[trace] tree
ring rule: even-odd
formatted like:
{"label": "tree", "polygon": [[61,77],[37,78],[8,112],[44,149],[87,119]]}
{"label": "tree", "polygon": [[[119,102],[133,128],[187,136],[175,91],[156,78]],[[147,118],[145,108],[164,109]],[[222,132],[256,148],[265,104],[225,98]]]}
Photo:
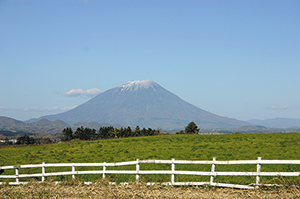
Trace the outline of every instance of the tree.
{"label": "tree", "polygon": [[75,132],[74,134],[74,138],[77,139],[84,140],[85,135],[84,134],[84,130],[83,126],[79,127],[78,127]]}
{"label": "tree", "polygon": [[125,131],[125,137],[131,137],[133,133],[131,128],[128,126]]}
{"label": "tree", "polygon": [[96,140],[98,136],[95,129],[91,129],[88,127],[84,128],[82,125],[80,128],[78,127],[74,134],[74,138],[82,140]]}
{"label": "tree", "polygon": [[153,136],[155,131],[150,128],[148,128],[147,131],[147,136]]}
{"label": "tree", "polygon": [[118,128],[114,128],[114,129],[113,133],[111,137],[114,138],[119,138],[120,134],[120,130]]}
{"label": "tree", "polygon": [[137,125],[133,133],[133,137],[136,137],[140,136],[141,130],[140,132],[140,127],[138,126]]}
{"label": "tree", "polygon": [[198,134],[198,133],[200,129],[198,129],[198,126],[192,121],[188,124],[189,125],[185,127],[185,134]]}
{"label": "tree", "polygon": [[140,131],[140,135],[143,136],[148,136],[148,132],[146,128],[145,127]]}
{"label": "tree", "polygon": [[101,139],[107,139],[112,138],[109,136],[113,134],[111,132],[115,131],[113,130],[115,129],[111,126],[106,127],[102,126],[103,127],[100,127],[98,134],[98,135],[100,138]]}
{"label": "tree", "polygon": [[67,127],[68,128],[64,128],[62,132],[61,141],[69,141],[73,139],[73,132],[71,128]]}
{"label": "tree", "polygon": [[23,135],[25,136],[18,137],[17,140],[16,144],[19,145],[23,144],[27,144],[27,145],[36,143],[34,138],[32,137],[27,136],[29,135]]}
{"label": "tree", "polygon": [[97,140],[98,139],[98,135],[97,134],[96,129],[91,129],[90,134],[91,141],[92,140]]}

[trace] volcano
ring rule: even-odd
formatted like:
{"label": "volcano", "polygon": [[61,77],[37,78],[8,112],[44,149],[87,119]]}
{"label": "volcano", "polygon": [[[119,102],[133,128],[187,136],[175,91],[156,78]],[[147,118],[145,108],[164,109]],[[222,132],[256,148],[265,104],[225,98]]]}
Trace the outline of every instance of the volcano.
{"label": "volcano", "polygon": [[189,122],[194,121],[201,129],[223,129],[241,127],[239,126],[249,125],[249,123],[225,117],[219,116],[199,108],[183,100],[176,95],[163,88],[163,87],[151,80],[144,80],[142,81],[133,81],[117,87],[108,90],[98,95],[86,102],[69,111],[60,114],[44,116],[47,119],[51,121],[58,120],[62,120],[70,124],[73,124],[79,122],[94,122],[101,123],[118,124],[126,126],[137,126],[149,128],[176,129],[183,129]]}

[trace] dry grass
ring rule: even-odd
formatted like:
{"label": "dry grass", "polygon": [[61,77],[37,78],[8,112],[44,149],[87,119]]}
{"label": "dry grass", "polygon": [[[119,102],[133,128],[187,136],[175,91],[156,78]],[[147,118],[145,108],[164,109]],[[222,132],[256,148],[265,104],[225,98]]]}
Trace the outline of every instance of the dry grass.
{"label": "dry grass", "polygon": [[153,186],[147,186],[143,184],[137,185],[134,184],[110,186],[107,182],[99,181],[92,185],[85,185],[81,182],[77,181],[69,181],[56,185],[52,182],[44,183],[40,184],[36,183],[30,183],[26,185],[14,186],[0,185],[0,198],[300,198],[300,193],[298,189],[292,187],[270,188],[272,189],[243,190],[202,187],[177,187],[161,186],[157,185]]}

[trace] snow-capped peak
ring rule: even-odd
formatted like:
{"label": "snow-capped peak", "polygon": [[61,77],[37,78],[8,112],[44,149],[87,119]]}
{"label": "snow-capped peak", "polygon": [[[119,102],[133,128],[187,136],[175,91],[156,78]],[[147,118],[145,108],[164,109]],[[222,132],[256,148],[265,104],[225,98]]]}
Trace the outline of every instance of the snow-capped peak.
{"label": "snow-capped peak", "polygon": [[144,89],[153,88],[153,87],[155,84],[155,82],[151,80],[144,80],[140,81],[131,81],[130,83],[130,81],[125,84],[119,87],[122,87],[122,91],[126,90],[127,91],[135,91],[140,89]]}

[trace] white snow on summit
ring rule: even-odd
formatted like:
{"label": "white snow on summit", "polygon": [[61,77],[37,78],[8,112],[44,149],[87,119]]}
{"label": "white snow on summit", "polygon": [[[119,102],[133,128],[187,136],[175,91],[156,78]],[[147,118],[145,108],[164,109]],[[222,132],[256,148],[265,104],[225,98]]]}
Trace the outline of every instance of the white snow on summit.
{"label": "white snow on summit", "polygon": [[141,81],[132,81],[120,86],[121,88],[122,86],[122,90],[120,91],[135,91],[140,89],[144,89],[153,88],[153,87],[155,84],[155,82],[151,80],[143,80]]}

